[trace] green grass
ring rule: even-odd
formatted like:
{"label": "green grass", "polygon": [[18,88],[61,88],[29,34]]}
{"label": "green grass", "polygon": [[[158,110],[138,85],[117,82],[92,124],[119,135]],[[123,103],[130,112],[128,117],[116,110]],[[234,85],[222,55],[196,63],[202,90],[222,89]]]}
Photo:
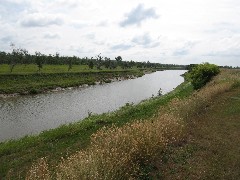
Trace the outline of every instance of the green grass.
{"label": "green grass", "polygon": [[55,129],[43,132],[40,135],[25,137],[19,140],[16,140],[0,143],[0,179],[7,176],[13,178],[20,177],[24,179],[26,171],[31,166],[32,162],[42,157],[47,157],[49,160],[50,166],[54,166],[59,163],[62,157],[68,156],[76,151],[88,147],[91,135],[104,126],[113,126],[111,125],[121,126],[129,122],[132,122],[138,120],[145,120],[150,118],[156,114],[161,106],[165,105],[175,97],[184,98],[190,95],[193,91],[193,87],[188,83],[184,83],[172,92],[164,96],[152,98],[148,100],[144,101],[137,105],[129,105],[129,104],[114,112],[100,115],[94,115],[89,117],[82,121],[68,125],[64,125]]}
{"label": "green grass", "polygon": [[[95,67],[92,69],[89,68],[88,65],[73,65],[71,70],[69,72],[68,69],[68,65],[46,65],[48,64],[44,65],[40,72],[43,73],[66,73],[70,72],[74,73],[79,72],[90,72],[109,71],[119,71],[124,70],[120,67],[115,68],[117,69],[108,69],[104,67],[101,67],[101,70],[99,70]],[[25,64],[17,64],[14,68],[12,72],[10,72],[10,70],[9,65],[5,64],[0,64],[0,74],[32,74],[39,73],[37,65],[33,64],[23,65]],[[137,70],[137,68],[135,67],[131,70]]]}
{"label": "green grass", "polygon": [[32,93],[37,93],[41,92],[58,87],[62,87],[64,88],[66,87],[77,86],[85,84],[93,85],[96,81],[100,81],[109,82],[111,78],[118,77],[126,77],[130,75],[138,76],[142,76],[144,72],[137,70],[132,70],[110,71],[102,71],[100,72],[81,72],[75,73],[71,72],[67,73],[51,73],[29,74],[6,74],[0,75],[0,93],[10,94],[13,93],[27,94]]}

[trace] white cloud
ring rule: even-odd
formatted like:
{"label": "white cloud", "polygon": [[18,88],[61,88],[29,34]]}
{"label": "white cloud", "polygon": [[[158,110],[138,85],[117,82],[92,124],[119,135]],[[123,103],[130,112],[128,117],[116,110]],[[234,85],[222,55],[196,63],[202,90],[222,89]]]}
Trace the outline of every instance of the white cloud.
{"label": "white cloud", "polygon": [[61,36],[59,34],[55,33],[46,33],[44,36],[44,38],[49,39],[59,39]]}
{"label": "white cloud", "polygon": [[144,5],[143,4],[139,4],[136,8],[132,9],[129,13],[125,15],[125,19],[119,25],[123,27],[131,25],[136,25],[140,26],[143,21],[147,19],[154,18],[154,19],[158,18],[158,15],[156,13],[154,8],[144,9]]}
{"label": "white cloud", "polygon": [[29,14],[21,20],[20,19],[20,24],[25,27],[42,27],[54,25],[62,25],[64,22],[63,18],[58,15],[51,14],[35,13],[33,14]]}
{"label": "white cloud", "polygon": [[158,46],[159,45],[161,44],[157,41],[159,40],[154,40],[150,37],[149,33],[145,33],[145,34],[139,36],[135,36],[132,40],[132,42],[145,48],[153,48]]}
{"label": "white cloud", "polygon": [[115,51],[116,50],[127,50],[131,48],[132,47],[134,47],[132,45],[128,44],[121,43],[121,44],[114,45],[110,48]]}
{"label": "white cloud", "polygon": [[82,28],[90,26],[92,26],[92,24],[91,24],[87,21],[75,20],[71,20],[70,23],[71,26],[75,28]]}

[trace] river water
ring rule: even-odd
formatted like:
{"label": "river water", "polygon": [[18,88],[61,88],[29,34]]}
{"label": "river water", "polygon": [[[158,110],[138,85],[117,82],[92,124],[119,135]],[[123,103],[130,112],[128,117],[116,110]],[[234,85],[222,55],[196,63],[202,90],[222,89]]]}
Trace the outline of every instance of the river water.
{"label": "river water", "polygon": [[34,95],[22,96],[0,99],[0,142],[5,140],[16,139],[27,135],[36,134],[42,131],[58,127],[59,125],[77,121],[87,117],[89,112],[96,113],[97,114],[115,110],[127,103],[138,103],[143,100],[149,98],[153,95],[157,95],[160,88],[162,89],[162,93],[164,94],[172,90],[185,80],[180,75],[187,71],[179,70],[168,70],[166,71],[159,71],[151,74],[147,74],[142,77],[118,82],[114,82],[109,84],[90,86],[86,88],[79,88],[70,90]]}

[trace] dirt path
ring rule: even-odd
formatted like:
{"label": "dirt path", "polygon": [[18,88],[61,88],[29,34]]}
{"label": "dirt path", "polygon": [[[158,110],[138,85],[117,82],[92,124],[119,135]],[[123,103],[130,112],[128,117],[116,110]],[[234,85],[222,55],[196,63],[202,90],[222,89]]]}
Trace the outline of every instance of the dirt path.
{"label": "dirt path", "polygon": [[189,133],[187,142],[182,146],[178,148],[174,148],[169,150],[168,160],[167,165],[162,171],[161,179],[227,179],[236,180],[240,179],[240,87],[230,92],[227,92],[217,97],[205,113],[194,119],[195,124],[189,124]]}

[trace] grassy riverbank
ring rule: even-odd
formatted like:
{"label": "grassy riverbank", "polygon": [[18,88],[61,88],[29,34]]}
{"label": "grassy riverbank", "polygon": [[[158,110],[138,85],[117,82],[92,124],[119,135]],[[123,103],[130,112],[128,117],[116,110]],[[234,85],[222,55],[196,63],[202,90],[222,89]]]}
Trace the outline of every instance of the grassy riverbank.
{"label": "grassy riverbank", "polygon": [[2,143],[0,143],[0,179],[7,176],[10,177],[26,177],[26,172],[30,167],[33,162],[42,157],[47,157],[49,161],[50,166],[55,166],[61,161],[61,157],[66,157],[74,153],[78,150],[84,149],[89,146],[91,135],[104,126],[107,127],[114,125],[119,127],[124,125],[124,124],[140,120],[150,119],[157,113],[159,108],[165,105],[175,97],[183,98],[189,95],[192,91],[192,86],[188,83],[184,83],[166,96],[152,98],[137,105],[127,105],[115,112],[99,115],[94,115],[84,120],[77,123],[62,126],[56,129],[44,132],[38,136],[26,137],[19,140]]}
{"label": "grassy riverbank", "polygon": [[92,85],[96,82],[110,82],[114,79],[120,78],[127,79],[133,77],[138,77],[144,75],[143,71],[136,69],[133,70],[125,70],[103,71],[105,70],[97,71],[76,72],[56,73],[46,73],[24,74],[4,74],[0,75],[0,94],[11,94],[15,93],[26,94],[34,94],[42,92],[60,87],[62,88],[79,86],[85,84]]}
{"label": "grassy riverbank", "polygon": [[240,115],[239,106],[240,80],[240,71],[223,71],[203,88],[194,92],[188,98],[175,98],[163,106],[154,107],[156,111],[148,118],[141,115],[144,120],[130,121],[122,126],[115,126],[108,128],[102,128],[92,135],[90,140],[91,142],[87,147],[65,158],[56,166],[52,166],[48,157],[41,159],[31,167],[27,177],[35,179],[38,176],[47,179],[53,178],[62,179],[72,178],[75,179],[127,179],[131,178],[142,179],[164,179],[193,179],[197,178],[204,179],[236,179],[239,177],[240,161],[238,139],[240,125],[239,120]]}
{"label": "grassy riverbank", "polygon": [[[73,65],[71,69],[69,71],[69,66],[67,65],[48,65],[50,64],[43,65],[43,66],[39,73],[39,71],[38,67],[34,64],[16,64],[12,72],[10,72],[9,65],[7,64],[0,64],[0,75],[7,74],[13,74],[17,75],[22,74],[20,75],[27,74],[37,74],[41,73],[45,74],[60,73],[73,73],[92,72],[98,72],[102,71],[107,72],[105,71],[111,72],[118,71],[122,71],[123,69],[119,66],[114,69],[110,69],[106,68],[103,66],[102,65],[101,70],[97,69],[95,65],[92,69],[87,65]],[[137,67],[133,67],[132,70],[138,70],[138,68]]]}
{"label": "grassy riverbank", "polygon": [[56,129],[44,132],[38,136],[26,137],[20,140],[0,143],[0,177],[18,178],[26,176],[31,179],[39,177],[43,179],[65,179],[69,178],[78,179],[127,179],[131,178],[142,179],[212,179],[238,179],[240,170],[239,142],[240,114],[240,71],[224,70],[204,87],[194,92],[191,83],[185,82],[172,92],[164,96],[152,98],[137,105],[127,105],[115,112],[90,117],[80,122],[60,127]]}

